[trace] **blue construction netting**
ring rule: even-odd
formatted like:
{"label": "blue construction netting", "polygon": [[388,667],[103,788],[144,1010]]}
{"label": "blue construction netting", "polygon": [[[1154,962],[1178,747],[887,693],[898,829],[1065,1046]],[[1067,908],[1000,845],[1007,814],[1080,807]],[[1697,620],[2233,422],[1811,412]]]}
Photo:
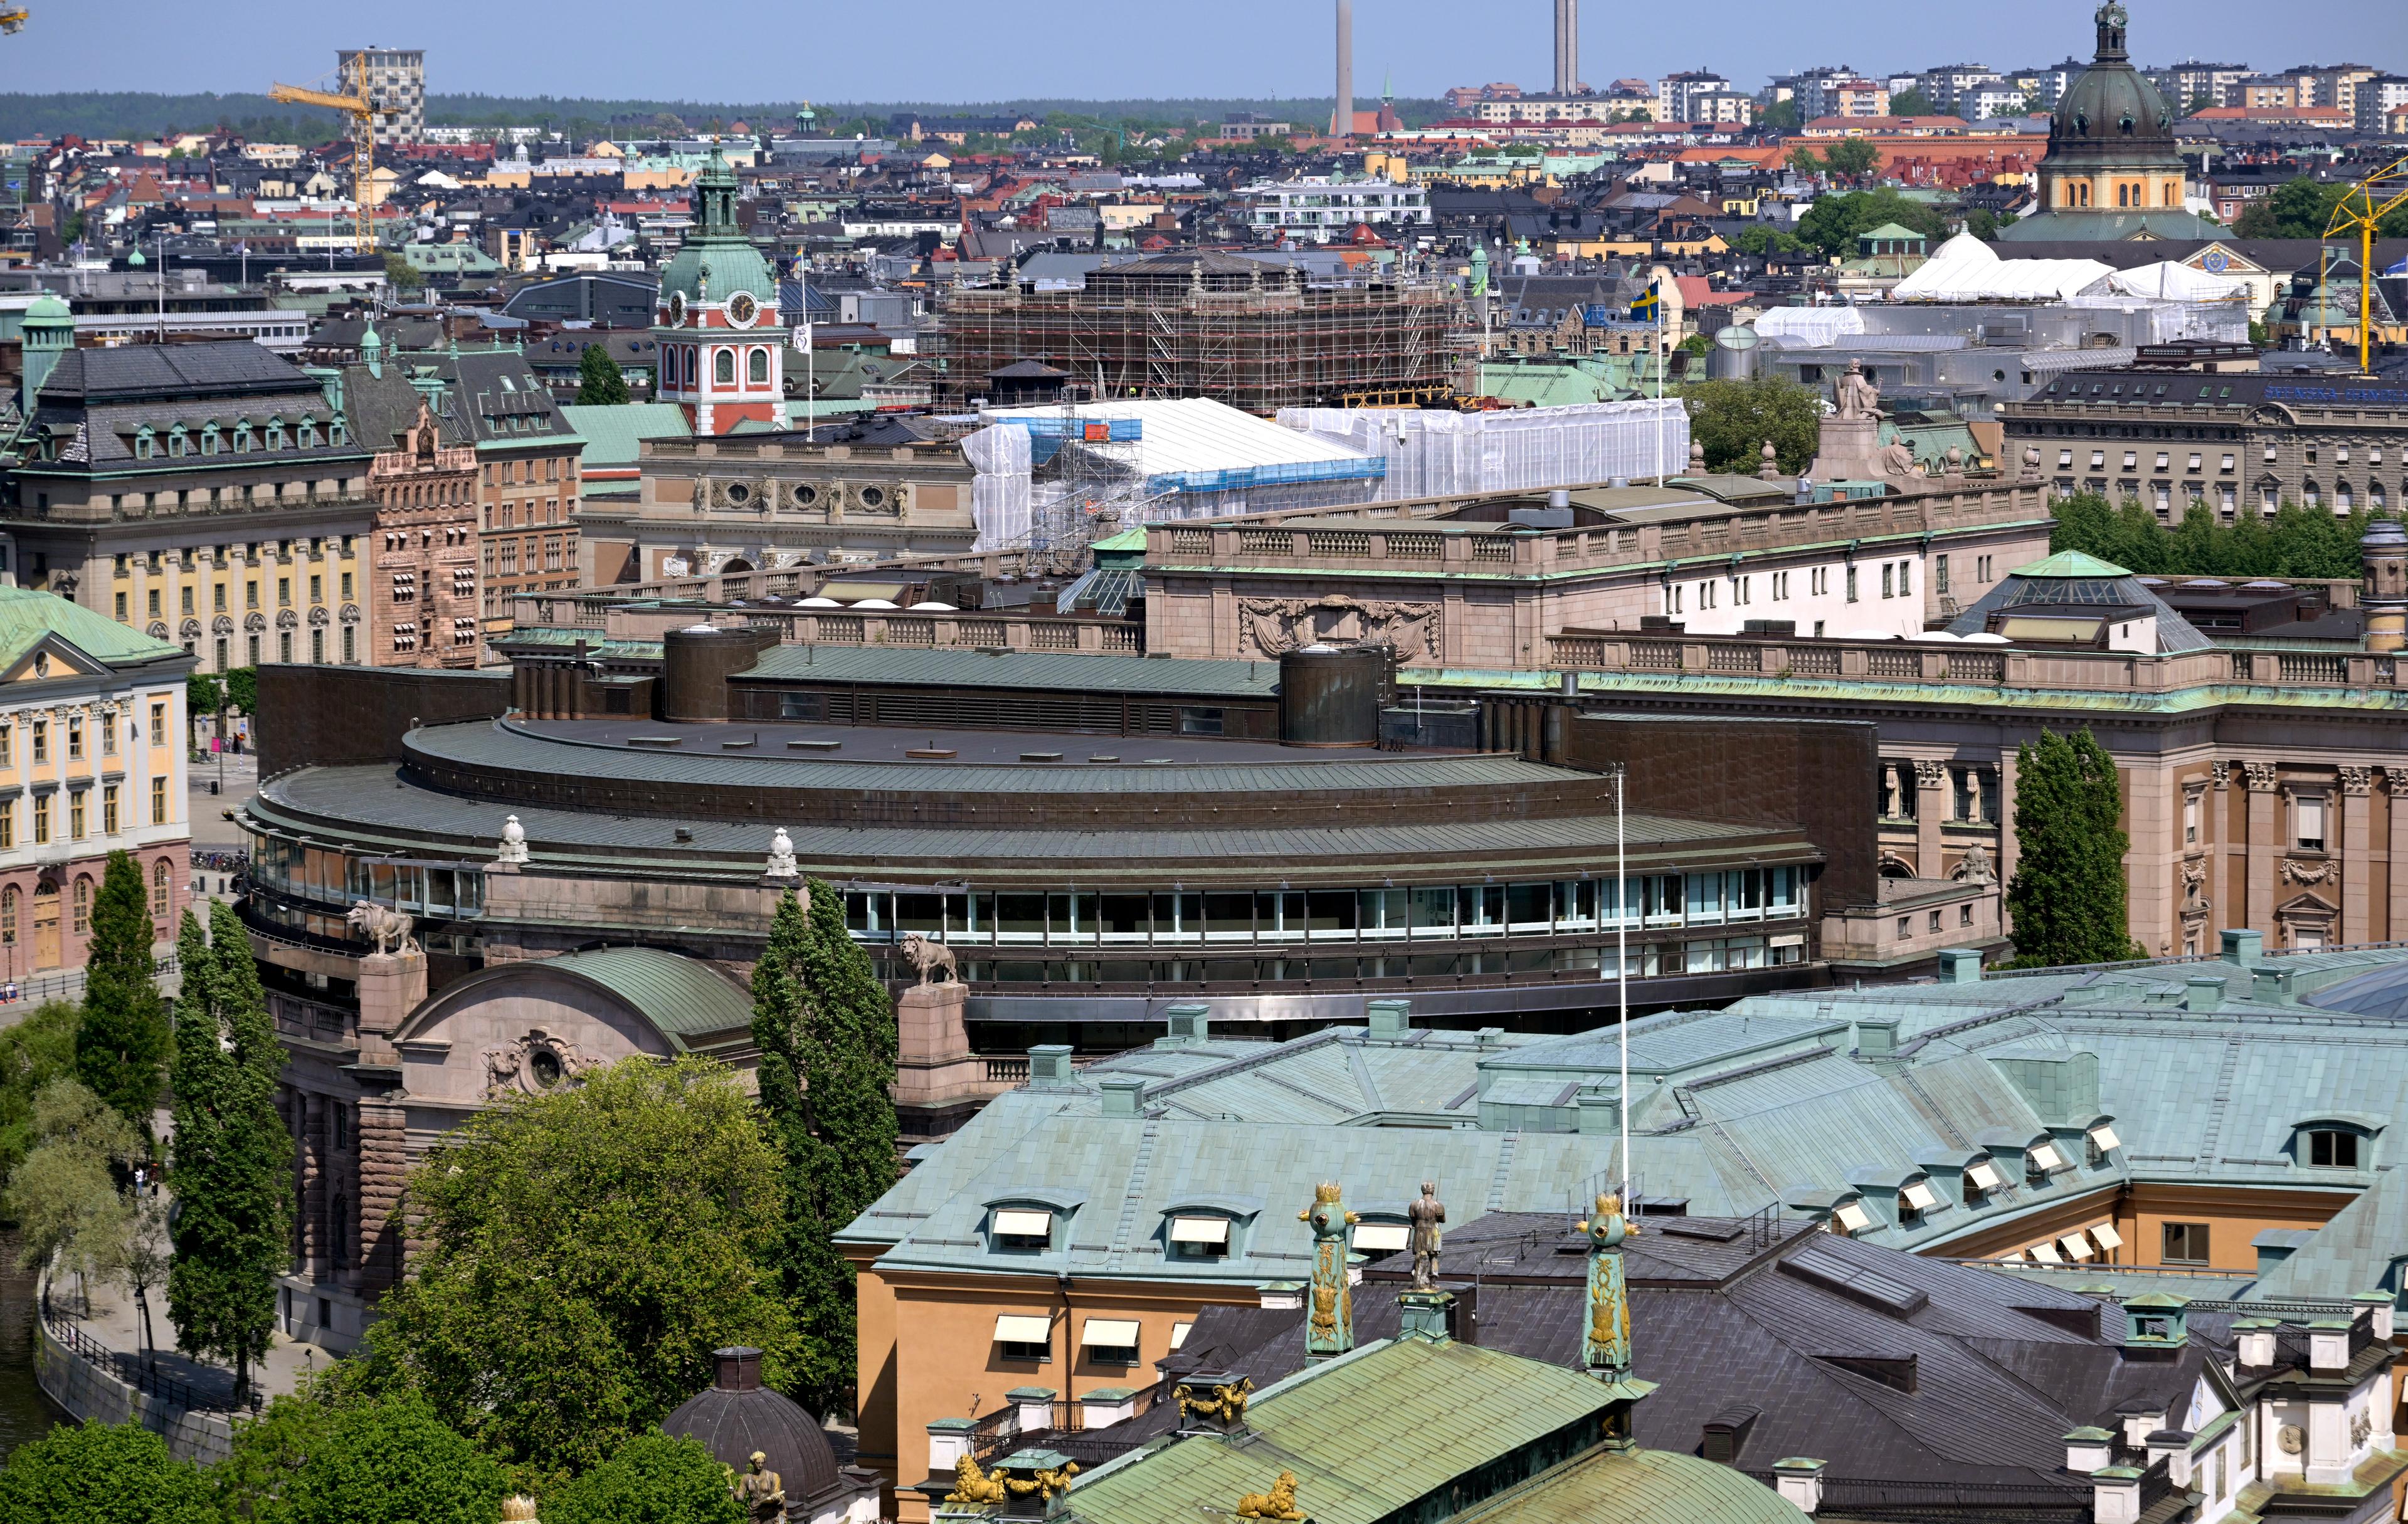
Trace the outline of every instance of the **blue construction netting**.
{"label": "blue construction netting", "polygon": [[1385,478],[1388,464],[1383,459],[1367,458],[1272,464],[1210,471],[1159,474],[1147,477],[1148,491],[1187,493],[1238,491],[1262,487],[1295,483]]}

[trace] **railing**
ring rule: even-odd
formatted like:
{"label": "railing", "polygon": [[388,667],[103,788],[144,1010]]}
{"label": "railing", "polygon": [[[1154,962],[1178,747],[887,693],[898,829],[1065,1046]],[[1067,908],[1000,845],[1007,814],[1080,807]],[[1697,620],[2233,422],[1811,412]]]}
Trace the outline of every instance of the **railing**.
{"label": "railing", "polygon": [[112,1349],[83,1332],[80,1328],[56,1317],[46,1304],[43,1310],[44,1324],[50,1337],[78,1356],[108,1372],[118,1379],[172,1407],[191,1411],[215,1412],[259,1411],[263,1403],[255,1384],[246,1402],[236,1403],[232,1396],[206,1392],[179,1379],[157,1372],[137,1356]]}
{"label": "railing", "polygon": [[2139,1505],[2143,1515],[2172,1493],[2174,1485],[2171,1473],[2169,1459],[2161,1458],[2144,1472],[2142,1478]]}
{"label": "railing", "polygon": [[[2036,1484],[1826,1477],[1822,1483],[1821,1512],[1854,1519],[1899,1524],[1924,1524],[1929,1520],[1980,1520],[1999,1524],[2089,1524],[2093,1514],[2090,1489]],[[1752,1468],[1743,1473],[1771,1488],[1778,1486],[1778,1473]]]}
{"label": "railing", "polygon": [[2017,648],[1964,648],[1952,641],[1906,638],[1880,641],[1754,635],[1577,631],[1550,635],[1543,665],[1550,670],[1607,674],[1621,672],[1759,677],[1781,680],[1802,677],[1926,685],[2153,694],[2234,683],[2271,688],[2408,690],[2408,662],[2370,654],[2249,652],[2217,649],[2160,656],[2108,651]]}
{"label": "railing", "polygon": [[990,1057],[985,1060],[985,1075],[987,1082],[1016,1085],[1025,1083],[1029,1079],[1030,1068],[1029,1059],[1023,1057]]}
{"label": "railing", "polygon": [[1167,1376],[1132,1393],[1130,1417],[1102,1427],[1088,1428],[1084,1402],[1057,1399],[1050,1404],[1047,1427],[1025,1430],[1019,1423],[1023,1404],[1007,1403],[1004,1408],[976,1420],[970,1433],[971,1451],[982,1464],[1013,1449],[1033,1446],[1063,1452],[1087,1468],[1134,1448],[1157,1432],[1156,1426],[1137,1423],[1160,1401],[1168,1400],[1177,1382]]}
{"label": "railing", "polygon": [[[781,644],[960,648],[997,648],[1144,654],[1144,625],[1135,620],[1092,617],[979,613],[861,613],[767,607],[711,610],[701,621],[774,631]],[[697,612],[692,605],[641,605],[609,607],[565,599],[520,601],[521,635],[551,629],[571,639],[659,641],[667,631],[697,623]]]}

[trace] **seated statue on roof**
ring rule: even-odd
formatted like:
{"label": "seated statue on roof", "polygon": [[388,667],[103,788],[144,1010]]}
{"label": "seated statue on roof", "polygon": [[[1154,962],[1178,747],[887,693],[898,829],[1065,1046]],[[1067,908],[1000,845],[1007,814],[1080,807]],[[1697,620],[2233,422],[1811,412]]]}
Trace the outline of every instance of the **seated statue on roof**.
{"label": "seated statue on roof", "polygon": [[1874,418],[1878,416],[1879,392],[1876,384],[1863,373],[1861,361],[1851,359],[1845,373],[1834,382],[1834,397],[1838,418],[1850,420]]}

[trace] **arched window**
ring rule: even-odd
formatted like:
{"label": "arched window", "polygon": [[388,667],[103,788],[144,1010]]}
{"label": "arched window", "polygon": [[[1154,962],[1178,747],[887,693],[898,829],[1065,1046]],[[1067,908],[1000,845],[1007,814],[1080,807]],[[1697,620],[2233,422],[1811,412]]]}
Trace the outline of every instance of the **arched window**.
{"label": "arched window", "polygon": [[75,881],[73,892],[73,910],[72,930],[79,936],[90,933],[91,880],[85,876],[79,876]]}
{"label": "arched window", "polygon": [[0,890],[0,946],[13,947],[18,945],[21,904],[21,896],[18,889],[11,886]]}
{"label": "arched window", "polygon": [[750,384],[756,386],[766,386],[769,380],[769,367],[768,353],[766,349],[755,348],[750,351],[748,367]]}
{"label": "arched window", "polygon": [[171,859],[160,858],[153,868],[150,912],[154,919],[165,919],[172,908]]}
{"label": "arched window", "polygon": [[714,350],[714,379],[717,384],[723,386],[733,386],[736,378],[734,351],[724,348]]}

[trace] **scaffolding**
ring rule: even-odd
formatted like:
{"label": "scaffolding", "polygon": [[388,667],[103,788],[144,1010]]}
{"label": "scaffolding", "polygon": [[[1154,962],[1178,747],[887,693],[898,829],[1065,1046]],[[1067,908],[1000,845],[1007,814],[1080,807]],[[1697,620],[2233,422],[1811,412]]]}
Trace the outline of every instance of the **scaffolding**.
{"label": "scaffolding", "polygon": [[946,401],[962,406],[985,396],[988,374],[1021,360],[1036,360],[1063,370],[1097,399],[1206,397],[1262,417],[1297,406],[1414,406],[1449,397],[1450,293],[1439,284],[1381,276],[1358,285],[1308,285],[1297,269],[1223,253],[1202,251],[1158,255],[1093,271],[1081,290],[1028,290],[1010,267],[995,286],[956,288],[942,297],[938,351],[944,358],[939,391]]}

